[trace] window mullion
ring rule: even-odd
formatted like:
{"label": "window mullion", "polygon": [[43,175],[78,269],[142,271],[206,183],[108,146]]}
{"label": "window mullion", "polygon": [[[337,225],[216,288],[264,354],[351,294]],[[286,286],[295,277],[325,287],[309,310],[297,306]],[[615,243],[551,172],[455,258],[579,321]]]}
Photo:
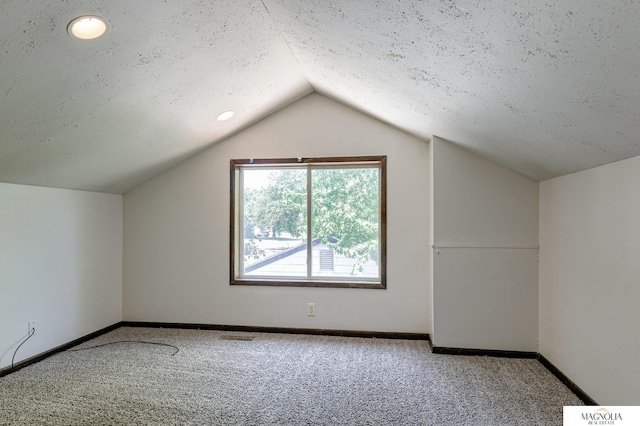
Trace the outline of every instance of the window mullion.
{"label": "window mullion", "polygon": [[237,190],[238,198],[238,215],[239,229],[237,229],[237,236],[233,237],[237,239],[238,245],[241,249],[238,252],[238,270],[241,276],[244,276],[244,255],[245,229],[244,211],[245,207],[244,198],[244,169],[240,169],[238,179],[238,184],[239,186]]}
{"label": "window mullion", "polygon": [[313,247],[312,224],[312,189],[311,168],[307,166],[307,278],[312,278],[312,251]]}

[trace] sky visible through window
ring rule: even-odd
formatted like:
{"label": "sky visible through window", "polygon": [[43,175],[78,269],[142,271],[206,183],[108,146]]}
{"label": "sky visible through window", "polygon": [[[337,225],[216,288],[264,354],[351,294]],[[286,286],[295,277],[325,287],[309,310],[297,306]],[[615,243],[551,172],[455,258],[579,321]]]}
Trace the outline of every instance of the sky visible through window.
{"label": "sky visible through window", "polygon": [[244,170],[244,189],[259,189],[267,186],[270,179],[274,172],[274,170],[256,169],[249,170]]}

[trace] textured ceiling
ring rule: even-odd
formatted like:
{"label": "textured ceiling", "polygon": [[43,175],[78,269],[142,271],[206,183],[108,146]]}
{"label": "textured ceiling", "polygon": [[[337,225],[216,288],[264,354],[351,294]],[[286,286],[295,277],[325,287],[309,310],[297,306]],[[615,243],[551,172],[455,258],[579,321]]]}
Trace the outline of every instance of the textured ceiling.
{"label": "textured ceiling", "polygon": [[[640,155],[640,34],[640,1],[588,2],[573,0],[534,2],[521,0],[480,2],[468,0],[412,1],[249,0],[245,1],[82,1],[2,0],[0,22],[0,181],[121,193],[313,90],[320,92],[427,140],[434,133],[538,180]],[[100,14],[110,22],[110,33],[95,41],[74,40],[66,34],[67,23],[80,14]],[[233,108],[237,116],[226,122],[215,122],[218,113]]]}
{"label": "textured ceiling", "polygon": [[[7,182],[121,193],[287,103],[313,90],[279,32],[260,1],[163,1],[138,0],[82,1],[2,0],[0,26],[0,182]],[[107,18],[111,27],[107,35],[93,41],[76,40],[67,35],[66,26],[73,18],[82,14],[96,14]],[[215,121],[217,114],[230,109],[236,110],[236,117],[225,122]]]}

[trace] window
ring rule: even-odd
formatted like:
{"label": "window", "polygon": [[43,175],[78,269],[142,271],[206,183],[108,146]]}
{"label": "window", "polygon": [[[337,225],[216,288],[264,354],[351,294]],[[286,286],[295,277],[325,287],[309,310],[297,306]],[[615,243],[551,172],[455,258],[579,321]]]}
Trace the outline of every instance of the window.
{"label": "window", "polygon": [[371,157],[267,159],[231,160],[231,285],[310,286],[319,287],[386,288],[386,156]]}

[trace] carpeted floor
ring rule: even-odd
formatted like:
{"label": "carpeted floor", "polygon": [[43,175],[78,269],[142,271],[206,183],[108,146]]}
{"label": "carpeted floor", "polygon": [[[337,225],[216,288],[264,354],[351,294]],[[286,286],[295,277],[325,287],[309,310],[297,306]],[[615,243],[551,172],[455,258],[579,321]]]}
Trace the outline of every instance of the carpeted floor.
{"label": "carpeted floor", "polygon": [[[427,342],[419,341],[166,329],[128,328],[124,327],[74,348],[78,349],[123,340],[138,340],[168,344],[177,347],[137,343],[116,343],[80,351],[66,351],[0,379],[0,425],[493,425],[562,425],[562,405],[582,405],[581,401],[536,360],[440,355],[430,353]],[[254,340],[223,340],[221,336],[251,336]]]}

